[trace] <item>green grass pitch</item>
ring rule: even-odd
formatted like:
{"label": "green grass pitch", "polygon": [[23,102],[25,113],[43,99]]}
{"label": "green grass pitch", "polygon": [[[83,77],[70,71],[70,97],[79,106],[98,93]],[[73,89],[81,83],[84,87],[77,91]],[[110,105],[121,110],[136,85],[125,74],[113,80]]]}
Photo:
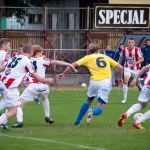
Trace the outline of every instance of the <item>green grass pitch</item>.
{"label": "green grass pitch", "polygon": [[[86,149],[93,150],[149,150],[150,148],[149,139],[150,141],[150,120],[147,120],[144,124],[145,130],[137,130],[132,127],[133,116],[127,120],[122,128],[117,127],[117,122],[122,113],[126,110],[133,104],[137,102],[138,95],[139,93],[137,89],[130,89],[128,99],[129,99],[127,104],[121,104],[122,94],[121,89],[113,89],[110,95],[106,110],[100,116],[94,117],[90,125],[86,125],[85,121],[86,115],[79,127],[73,127],[73,123],[76,117],[78,112],[81,105],[86,99],[86,90],[84,89],[66,90],[68,89],[51,89],[49,96],[51,108],[51,113],[55,123],[51,125],[45,123],[43,110],[41,105],[37,105],[34,101],[24,108],[24,127],[21,129],[14,129],[10,128],[10,131],[4,131],[0,128],[0,150],[78,150],[82,150]],[[9,127],[14,123],[15,119],[13,119],[9,123]],[[91,107],[95,106],[96,100],[95,101]],[[144,112],[150,107],[148,106],[143,112]]]}

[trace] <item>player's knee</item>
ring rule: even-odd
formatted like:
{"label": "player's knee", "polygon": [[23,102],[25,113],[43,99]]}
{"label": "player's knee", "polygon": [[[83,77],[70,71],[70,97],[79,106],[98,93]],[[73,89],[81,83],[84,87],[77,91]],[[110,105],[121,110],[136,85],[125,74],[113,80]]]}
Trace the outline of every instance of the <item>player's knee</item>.
{"label": "player's knee", "polygon": [[101,98],[99,96],[97,100],[100,104],[104,105],[107,103]]}
{"label": "player's knee", "polygon": [[142,109],[143,109],[147,106],[147,102],[140,102]]}
{"label": "player's knee", "polygon": [[88,97],[87,101],[88,103],[92,103],[92,101],[93,101],[95,97],[94,96],[92,97]]}

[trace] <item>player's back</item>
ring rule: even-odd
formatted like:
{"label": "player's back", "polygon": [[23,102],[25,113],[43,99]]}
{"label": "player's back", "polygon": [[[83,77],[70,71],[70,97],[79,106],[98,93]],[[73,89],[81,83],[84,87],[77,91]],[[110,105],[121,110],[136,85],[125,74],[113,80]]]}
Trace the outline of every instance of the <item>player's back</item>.
{"label": "player's back", "polygon": [[79,64],[77,65],[86,66],[88,68],[91,74],[91,80],[101,80],[107,78],[111,78],[111,67],[115,67],[117,63],[118,62],[116,62],[112,59],[105,55],[98,53],[96,54],[94,54],[88,55],[84,57],[75,63]]}
{"label": "player's back", "polygon": [[37,72],[41,77],[45,77],[45,75],[46,67],[50,64],[50,60],[46,59],[42,57],[40,58],[35,58],[33,57],[30,59],[32,63],[32,66],[36,73]]}
{"label": "player's back", "polygon": [[1,79],[5,84],[7,88],[9,88],[18,87],[21,82],[23,78],[27,73],[28,72],[32,71],[31,64],[31,63],[28,57],[23,55],[18,55],[15,57],[11,58],[8,62],[8,64],[5,69],[3,73],[2,74]]}

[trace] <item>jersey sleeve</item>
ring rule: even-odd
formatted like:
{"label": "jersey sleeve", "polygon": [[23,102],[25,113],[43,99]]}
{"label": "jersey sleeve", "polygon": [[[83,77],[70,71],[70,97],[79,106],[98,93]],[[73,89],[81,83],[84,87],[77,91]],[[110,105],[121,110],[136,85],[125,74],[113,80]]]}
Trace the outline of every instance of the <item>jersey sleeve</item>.
{"label": "jersey sleeve", "polygon": [[114,61],[112,58],[108,57],[110,64],[111,67],[115,68],[118,63],[119,62]]}
{"label": "jersey sleeve", "polygon": [[75,62],[78,66],[86,66],[86,64],[88,60],[87,56],[84,57]]}
{"label": "jersey sleeve", "polygon": [[32,65],[30,61],[28,61],[25,66],[25,71],[28,73],[33,73],[34,71],[32,67]]}
{"label": "jersey sleeve", "polygon": [[50,59],[46,58],[44,58],[43,61],[43,65],[45,66],[49,66],[51,61]]}

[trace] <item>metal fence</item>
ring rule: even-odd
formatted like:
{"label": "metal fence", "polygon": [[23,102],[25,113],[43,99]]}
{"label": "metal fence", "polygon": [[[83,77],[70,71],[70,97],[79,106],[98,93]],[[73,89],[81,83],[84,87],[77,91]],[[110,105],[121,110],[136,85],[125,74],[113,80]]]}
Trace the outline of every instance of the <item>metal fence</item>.
{"label": "metal fence", "polygon": [[0,31],[0,39],[1,37],[5,37],[9,38],[12,44],[12,48],[14,49],[17,48],[18,45],[23,44],[38,44],[42,46],[43,48],[54,49],[86,49],[89,43],[93,42],[91,41],[96,41],[99,45],[100,49],[105,49],[107,45],[111,45],[114,49],[117,47],[118,43],[120,40],[125,34],[125,32],[107,32],[81,31],[22,31],[10,30],[6,30],[4,31]]}

